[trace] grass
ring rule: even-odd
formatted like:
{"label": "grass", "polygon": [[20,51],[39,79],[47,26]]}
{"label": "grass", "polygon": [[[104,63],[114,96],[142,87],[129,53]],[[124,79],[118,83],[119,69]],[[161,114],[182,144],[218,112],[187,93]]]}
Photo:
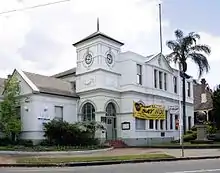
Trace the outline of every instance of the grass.
{"label": "grass", "polygon": [[99,145],[91,146],[35,146],[29,147],[14,145],[16,146],[10,145],[6,146],[0,146],[0,151],[25,151],[32,152],[49,151],[72,151],[87,150],[102,149],[107,148],[104,146],[97,146]]}
{"label": "grass", "polygon": [[80,162],[85,162],[104,161],[116,161],[135,160],[141,160],[145,159],[152,160],[169,158],[173,158],[175,157],[165,154],[159,154],[153,153],[155,154],[150,154],[134,155],[130,155],[112,156],[107,156],[83,157],[43,157],[23,157],[17,158],[17,163],[21,163],[36,164],[50,164],[54,163],[56,164],[61,163]]}

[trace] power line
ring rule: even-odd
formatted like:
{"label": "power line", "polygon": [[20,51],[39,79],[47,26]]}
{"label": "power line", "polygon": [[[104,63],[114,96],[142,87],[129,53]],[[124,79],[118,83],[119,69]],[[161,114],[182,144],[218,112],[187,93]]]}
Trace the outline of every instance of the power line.
{"label": "power line", "polygon": [[62,0],[60,1],[52,2],[44,4],[41,4],[37,5],[24,8],[11,10],[7,11],[0,12],[0,15],[14,12],[23,11],[36,8],[47,6],[61,3],[69,1],[72,1],[70,0]]}

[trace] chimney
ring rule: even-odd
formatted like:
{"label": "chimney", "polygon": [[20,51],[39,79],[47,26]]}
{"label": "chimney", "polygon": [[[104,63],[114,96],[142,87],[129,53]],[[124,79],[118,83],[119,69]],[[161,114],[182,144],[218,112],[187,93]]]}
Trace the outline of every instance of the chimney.
{"label": "chimney", "polygon": [[202,86],[201,91],[201,103],[206,103],[207,101],[206,90],[207,84],[205,79],[203,77],[201,80],[201,88]]}
{"label": "chimney", "polygon": [[205,93],[205,91],[207,84],[205,78],[203,78],[201,79],[202,93]]}
{"label": "chimney", "polygon": [[7,75],[7,78],[10,79],[12,75],[8,74],[10,75]]}

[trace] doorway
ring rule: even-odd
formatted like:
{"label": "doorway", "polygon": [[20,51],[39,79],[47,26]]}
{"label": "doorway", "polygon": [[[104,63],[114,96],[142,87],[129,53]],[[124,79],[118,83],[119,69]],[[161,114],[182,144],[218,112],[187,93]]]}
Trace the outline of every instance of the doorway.
{"label": "doorway", "polygon": [[115,140],[117,138],[117,134],[116,119],[116,109],[114,103],[110,102],[110,104],[109,102],[106,108],[106,139],[109,140]]}

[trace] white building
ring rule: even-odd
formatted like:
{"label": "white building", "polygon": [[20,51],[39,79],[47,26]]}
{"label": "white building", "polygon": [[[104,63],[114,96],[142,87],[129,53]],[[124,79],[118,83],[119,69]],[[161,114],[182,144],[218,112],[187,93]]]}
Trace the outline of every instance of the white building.
{"label": "white building", "polygon": [[[175,119],[178,119],[178,112],[172,112],[171,107],[178,106],[179,88],[178,75],[178,71],[171,67],[162,54],[157,54],[146,57],[133,52],[121,52],[121,47],[123,43],[112,38],[98,31],[74,44],[76,48],[77,58],[77,67],[55,75],[50,77],[17,70],[12,75],[16,75],[20,81],[22,99],[21,108],[22,130],[22,137],[25,139],[39,140],[43,138],[42,122],[51,120],[55,117],[71,122],[89,120],[93,120],[105,122],[106,126],[106,130],[99,134],[100,139],[113,140],[117,139],[122,140],[129,145],[145,145],[173,139],[179,137],[179,132],[175,127]],[[149,105],[155,104],[164,106],[166,110],[166,120],[161,121],[155,120],[141,120],[133,117],[133,102],[140,102]],[[186,100],[187,128],[193,125],[193,89],[192,78],[186,82],[187,96]]]}

